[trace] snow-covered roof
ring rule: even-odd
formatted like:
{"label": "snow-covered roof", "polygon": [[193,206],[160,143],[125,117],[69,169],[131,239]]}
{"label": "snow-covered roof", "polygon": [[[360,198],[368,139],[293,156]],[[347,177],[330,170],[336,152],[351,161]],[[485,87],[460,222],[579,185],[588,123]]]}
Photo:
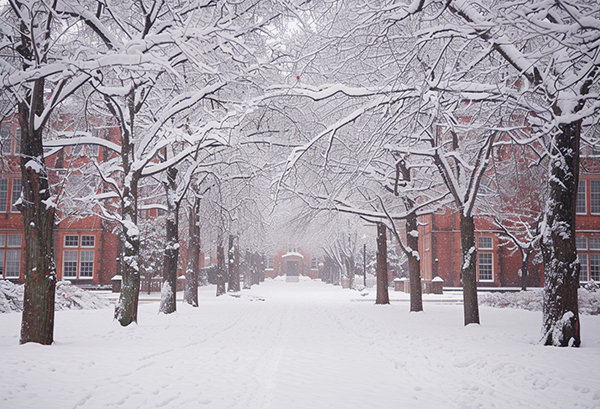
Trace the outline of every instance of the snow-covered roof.
{"label": "snow-covered roof", "polygon": [[293,257],[297,257],[304,258],[304,257],[301,253],[295,252],[288,252],[282,256],[282,258]]}

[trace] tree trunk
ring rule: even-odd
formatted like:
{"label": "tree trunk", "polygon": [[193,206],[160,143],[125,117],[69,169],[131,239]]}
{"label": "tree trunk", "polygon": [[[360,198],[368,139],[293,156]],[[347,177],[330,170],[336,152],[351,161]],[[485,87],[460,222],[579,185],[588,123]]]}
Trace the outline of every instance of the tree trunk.
{"label": "tree trunk", "polygon": [[164,254],[164,262],[163,283],[161,293],[161,300],[159,312],[166,314],[176,312],[177,270],[179,251],[179,241],[178,230],[179,226],[178,222],[179,218],[179,202],[175,202],[176,188],[177,190],[176,177],[178,170],[174,167],[170,167],[167,171],[167,180],[165,184],[167,200],[168,215],[166,221],[166,246]]}
{"label": "tree trunk", "polygon": [[31,111],[27,102],[19,102],[18,107],[21,135],[21,158],[20,163],[22,178],[22,203],[19,207],[23,217],[25,240],[25,285],[20,340],[20,344],[34,342],[49,346],[53,341],[55,292],[56,276],[54,259],[53,236],[55,219],[55,208],[49,204],[51,197],[43,151],[42,128],[36,129],[33,119],[43,111],[44,89],[44,80],[36,80],[26,97],[31,103]]}
{"label": "tree trunk", "polygon": [[410,286],[410,312],[418,312],[423,311],[422,294],[422,290],[420,270],[419,241],[417,225],[417,219],[416,215],[412,214],[406,219],[407,243],[407,247],[409,251],[407,255],[408,259]]}
{"label": "tree trunk", "polygon": [[122,326],[127,326],[134,322],[137,322],[137,313],[139,301],[140,280],[139,267],[139,254],[140,244],[139,233],[137,229],[137,188],[139,177],[135,173],[131,179],[129,186],[124,187],[122,206],[122,231],[120,237],[122,243],[119,261],[122,278],[122,287],[118,303],[115,309],[115,319],[119,321]]}
{"label": "tree trunk", "polygon": [[461,263],[461,271],[463,290],[464,320],[464,325],[475,324],[480,324],[477,295],[477,284],[476,271],[477,255],[475,243],[475,229],[473,216],[464,216],[461,211],[460,225],[461,247],[462,258]]}
{"label": "tree trunk", "polygon": [[530,257],[532,250],[530,249],[526,249],[523,253],[522,259],[521,276],[521,288],[522,292],[527,290],[528,272],[528,266]]}
{"label": "tree trunk", "polygon": [[107,97],[107,106],[119,123],[121,134],[121,157],[126,183],[124,183],[121,204],[121,218],[122,230],[120,238],[122,245],[119,261],[122,278],[122,286],[119,300],[115,310],[115,317],[122,326],[128,326],[133,322],[137,322],[137,314],[139,301],[140,279],[139,262],[140,238],[137,224],[138,214],[138,184],[141,176],[140,171],[132,171],[134,148],[132,140],[133,135],[135,111],[135,91],[131,91],[126,98],[126,103],[129,114],[129,122],[125,123],[121,120],[121,116],[117,114],[109,99]]}
{"label": "tree trunk", "polygon": [[229,245],[228,282],[228,292],[240,292],[240,284],[239,261],[239,251],[238,246],[235,242],[235,236],[231,235],[229,237]]}
{"label": "tree trunk", "polygon": [[553,137],[551,152],[551,175],[549,183],[550,196],[545,212],[545,230],[542,237],[542,249],[544,264],[543,341],[545,345],[578,347],[581,341],[577,291],[579,286],[579,265],[575,243],[575,224],[576,200],[579,177],[579,155],[581,122],[559,125],[560,132]]}
{"label": "tree trunk", "polygon": [[225,259],[224,248],[221,238],[217,245],[217,280],[216,297],[220,296],[226,293],[226,287],[225,289],[226,279],[225,281],[226,273],[226,268]]}
{"label": "tree trunk", "polygon": [[[410,311],[418,312],[423,311],[422,296],[422,289],[420,269],[419,237],[418,234],[418,221],[415,213],[410,213],[406,219],[406,223],[408,259],[410,291]],[[396,165],[396,181],[394,191],[395,196],[399,196],[398,188],[401,180],[406,183],[412,181],[410,169],[404,160],[399,160]],[[414,208],[416,204],[414,200],[406,196],[404,199],[407,210]],[[400,236],[396,238],[400,241]]]}
{"label": "tree trunk", "polygon": [[386,227],[384,223],[378,222],[377,225],[377,265],[376,269],[377,279],[377,289],[376,304],[389,304],[388,283],[387,256]]}
{"label": "tree trunk", "polygon": [[188,217],[189,223],[189,239],[187,265],[185,276],[185,289],[184,296],[186,302],[194,307],[199,307],[198,294],[198,279],[199,265],[200,243],[199,210],[200,198],[196,197]]}

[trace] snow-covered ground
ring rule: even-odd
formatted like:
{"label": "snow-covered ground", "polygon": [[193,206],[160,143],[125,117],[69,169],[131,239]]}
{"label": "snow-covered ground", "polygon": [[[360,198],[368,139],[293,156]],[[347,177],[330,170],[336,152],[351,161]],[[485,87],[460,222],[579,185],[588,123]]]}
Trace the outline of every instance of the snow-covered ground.
{"label": "snow-covered ground", "polygon": [[582,348],[554,348],[537,345],[541,323],[541,312],[481,306],[481,325],[464,327],[462,306],[457,295],[425,296],[424,313],[409,313],[408,295],[391,292],[391,305],[374,305],[374,290],[366,296],[316,281],[290,283],[273,279],[235,296],[214,297],[214,286],[201,288],[199,309],[178,304],[178,313],[167,316],[158,314],[158,302],[148,300],[140,305],[139,324],[122,329],[113,319],[111,309],[57,311],[54,346],[18,345],[20,313],[0,314],[0,408],[33,408],[255,408],[260,409],[329,408],[600,408],[600,316],[582,315]]}

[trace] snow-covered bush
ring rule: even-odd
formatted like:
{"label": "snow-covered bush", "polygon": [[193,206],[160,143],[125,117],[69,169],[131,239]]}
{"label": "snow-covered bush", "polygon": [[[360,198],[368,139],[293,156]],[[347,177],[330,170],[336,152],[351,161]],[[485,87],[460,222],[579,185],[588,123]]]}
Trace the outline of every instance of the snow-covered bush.
{"label": "snow-covered bush", "polygon": [[600,286],[593,280],[592,280],[585,284],[584,288],[590,292],[595,292],[599,290],[600,290]]}
{"label": "snow-covered bush", "polygon": [[73,285],[68,281],[59,281],[56,287],[55,310],[71,309],[101,309],[109,306],[109,301],[91,292],[82,289]]}
{"label": "snow-covered bush", "polygon": [[[107,307],[109,302],[95,294],[72,285],[67,281],[61,281],[56,284],[55,306],[55,310],[76,309],[98,309]],[[0,280],[0,313],[5,313],[15,311],[20,312],[23,308],[23,303],[24,285],[13,284],[11,281]]]}
{"label": "snow-covered bush", "polygon": [[0,313],[5,313],[13,311],[22,311],[23,307],[23,293],[24,289],[23,285],[16,285],[9,281],[4,280],[0,280]]}
{"label": "snow-covered bush", "polygon": [[[485,305],[500,308],[517,308],[535,311],[541,311],[543,303],[543,291],[540,289],[526,291],[514,292],[483,293],[478,296],[480,305]],[[579,303],[579,310],[580,314],[585,314],[596,315],[600,313],[600,292],[595,292],[584,289],[580,289],[578,293]]]}

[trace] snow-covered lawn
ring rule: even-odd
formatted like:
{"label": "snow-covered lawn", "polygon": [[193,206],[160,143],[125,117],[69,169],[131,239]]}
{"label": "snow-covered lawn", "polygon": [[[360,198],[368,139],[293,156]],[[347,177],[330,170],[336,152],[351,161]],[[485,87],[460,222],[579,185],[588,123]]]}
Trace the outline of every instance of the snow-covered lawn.
{"label": "snow-covered lawn", "polygon": [[0,314],[0,408],[145,408],[254,408],[258,409],[391,408],[600,408],[600,316],[582,315],[582,348],[549,348],[537,345],[541,323],[541,312],[481,306],[481,326],[463,326],[462,309],[455,295],[425,296],[424,313],[408,313],[407,295],[391,292],[393,303],[383,306],[373,305],[374,290],[368,296],[315,281],[295,283],[273,280],[243,291],[239,297],[226,296],[215,298],[213,286],[200,289],[200,308],[192,308],[179,303],[176,315],[158,315],[158,302],[144,302],[140,307],[138,324],[123,329],[112,319],[112,309],[57,311],[54,345],[48,347],[32,344],[18,346],[20,313]]}

